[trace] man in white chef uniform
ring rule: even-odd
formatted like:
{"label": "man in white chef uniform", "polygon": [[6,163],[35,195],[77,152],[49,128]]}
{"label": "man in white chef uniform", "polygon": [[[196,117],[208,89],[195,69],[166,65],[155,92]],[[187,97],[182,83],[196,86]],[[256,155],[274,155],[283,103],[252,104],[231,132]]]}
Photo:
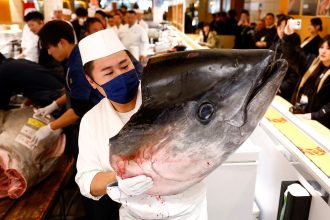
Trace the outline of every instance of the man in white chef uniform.
{"label": "man in white chef uniform", "polygon": [[[198,183],[180,194],[168,196],[151,196],[144,193],[153,186],[153,182],[151,178],[143,175],[125,179],[118,178],[109,163],[109,139],[117,134],[128,121],[132,115],[138,111],[142,101],[142,97],[140,83],[137,73],[132,62],[127,53],[125,48],[116,35],[111,29],[107,29],[95,33],[86,37],[78,43],[87,79],[93,88],[96,89],[106,97],[97,104],[97,105],[84,115],[81,121],[79,136],[79,153],[77,163],[77,170],[76,181],[80,188],[81,193],[85,196],[97,200],[107,194],[115,201],[122,203],[120,210],[120,220],[133,219],[159,219],[192,220],[207,220],[206,190],[203,183]],[[112,186],[116,183],[118,180],[118,186]]]}
{"label": "man in white chef uniform", "polygon": [[127,24],[125,24],[125,28],[121,28],[123,29],[118,33],[118,35],[122,43],[132,54],[136,59],[143,63],[146,63],[147,59],[147,54],[149,43],[148,35],[145,29],[142,28],[137,22],[137,16],[135,10],[131,10],[127,12],[126,16],[127,20]]}

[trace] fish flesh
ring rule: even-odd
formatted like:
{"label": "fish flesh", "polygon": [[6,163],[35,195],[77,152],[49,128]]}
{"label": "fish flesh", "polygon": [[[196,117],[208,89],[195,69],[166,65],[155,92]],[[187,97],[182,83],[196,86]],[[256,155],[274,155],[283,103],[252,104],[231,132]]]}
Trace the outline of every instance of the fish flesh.
{"label": "fish flesh", "polygon": [[151,59],[143,72],[141,84],[142,94],[142,105],[118,134],[109,140],[111,165],[120,177],[127,178],[143,174],[152,178],[154,183],[153,187],[145,193],[152,195],[172,195],[180,193],[203,179],[226,160],[251,134],[260,121],[276,93],[286,72],[287,64],[285,60],[276,58],[274,51],[266,50],[198,50],[177,53]]}
{"label": "fish flesh", "polygon": [[32,107],[27,107],[6,111],[0,110],[0,198],[9,197],[15,199],[23,195],[26,190],[46,178],[52,171],[59,157],[63,154],[66,140],[64,135],[59,131],[42,141],[36,146],[30,146],[29,143],[30,139],[39,128],[51,122],[54,119],[50,117],[39,117],[33,115],[34,111]]}

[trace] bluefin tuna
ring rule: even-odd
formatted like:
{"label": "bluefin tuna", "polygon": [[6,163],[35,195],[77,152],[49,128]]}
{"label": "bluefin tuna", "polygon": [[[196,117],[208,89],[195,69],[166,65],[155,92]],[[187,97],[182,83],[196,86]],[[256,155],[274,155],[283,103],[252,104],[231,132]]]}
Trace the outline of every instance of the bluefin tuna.
{"label": "bluefin tuna", "polygon": [[142,104],[140,108],[118,134],[109,140],[110,150],[110,163],[119,176],[126,178],[143,174],[152,178],[154,183],[153,187],[145,193],[152,195],[172,195],[182,192],[203,179],[226,160],[251,134],[260,121],[276,93],[287,69],[286,60],[276,59],[275,52],[268,50],[202,50],[182,52],[155,58],[150,60],[142,76]]}
{"label": "bluefin tuna", "polygon": [[32,107],[27,107],[6,111],[0,110],[0,198],[9,197],[15,199],[23,195],[25,191],[47,177],[53,170],[60,156],[63,154],[65,145],[65,136],[60,134],[60,131],[42,141],[36,146],[30,146],[29,142],[32,135],[37,131],[39,127],[43,126],[53,120],[52,118],[42,118],[33,116],[34,111]]}

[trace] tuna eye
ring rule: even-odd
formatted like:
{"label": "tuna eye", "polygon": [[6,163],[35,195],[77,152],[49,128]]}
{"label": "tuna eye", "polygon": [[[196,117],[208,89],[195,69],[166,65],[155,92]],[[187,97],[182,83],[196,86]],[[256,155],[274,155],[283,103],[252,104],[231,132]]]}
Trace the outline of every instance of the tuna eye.
{"label": "tuna eye", "polygon": [[203,124],[207,124],[211,118],[214,112],[214,106],[210,103],[202,103],[199,108],[197,114],[199,121],[203,123]]}

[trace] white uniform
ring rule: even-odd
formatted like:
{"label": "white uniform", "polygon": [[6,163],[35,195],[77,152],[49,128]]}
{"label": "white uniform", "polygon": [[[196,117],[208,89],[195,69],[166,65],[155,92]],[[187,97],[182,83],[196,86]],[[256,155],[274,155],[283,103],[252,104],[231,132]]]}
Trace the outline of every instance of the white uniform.
{"label": "white uniform", "polygon": [[38,43],[39,39],[38,35],[34,34],[26,24],[25,24],[23,28],[22,36],[22,40],[21,45],[24,49],[23,53],[25,57],[23,58],[37,63],[38,63],[39,56],[38,47]]}
{"label": "white uniform", "polygon": [[[90,187],[92,180],[97,173],[112,170],[109,161],[109,139],[118,133],[131,116],[138,110],[142,102],[141,89],[139,88],[136,106],[132,111],[125,113],[118,113],[112,106],[107,98],[100,101],[95,107],[85,114],[81,121],[79,136],[79,153],[77,163],[77,170],[76,181],[82,194],[87,197],[97,200],[102,197],[95,197],[90,194]],[[203,183],[199,183],[180,194],[169,196],[151,196],[144,194],[117,201],[123,204],[120,209],[120,220],[153,219],[191,220],[207,220],[206,190]]]}
{"label": "white uniform", "polygon": [[142,18],[139,22],[138,20],[138,24],[148,33],[148,25]]}
{"label": "white uniform", "polygon": [[120,24],[118,28],[115,24],[112,28],[111,26],[112,29],[117,35],[119,38],[120,33],[125,32],[125,28],[128,29],[128,24],[127,26],[125,25]]}
{"label": "white uniform", "polygon": [[[128,50],[132,52],[130,48],[138,48],[139,52],[139,56],[147,56],[149,41],[147,33],[141,26],[136,23],[130,27],[127,27],[123,29],[118,36],[123,44]],[[134,51],[132,54],[134,55]]]}

